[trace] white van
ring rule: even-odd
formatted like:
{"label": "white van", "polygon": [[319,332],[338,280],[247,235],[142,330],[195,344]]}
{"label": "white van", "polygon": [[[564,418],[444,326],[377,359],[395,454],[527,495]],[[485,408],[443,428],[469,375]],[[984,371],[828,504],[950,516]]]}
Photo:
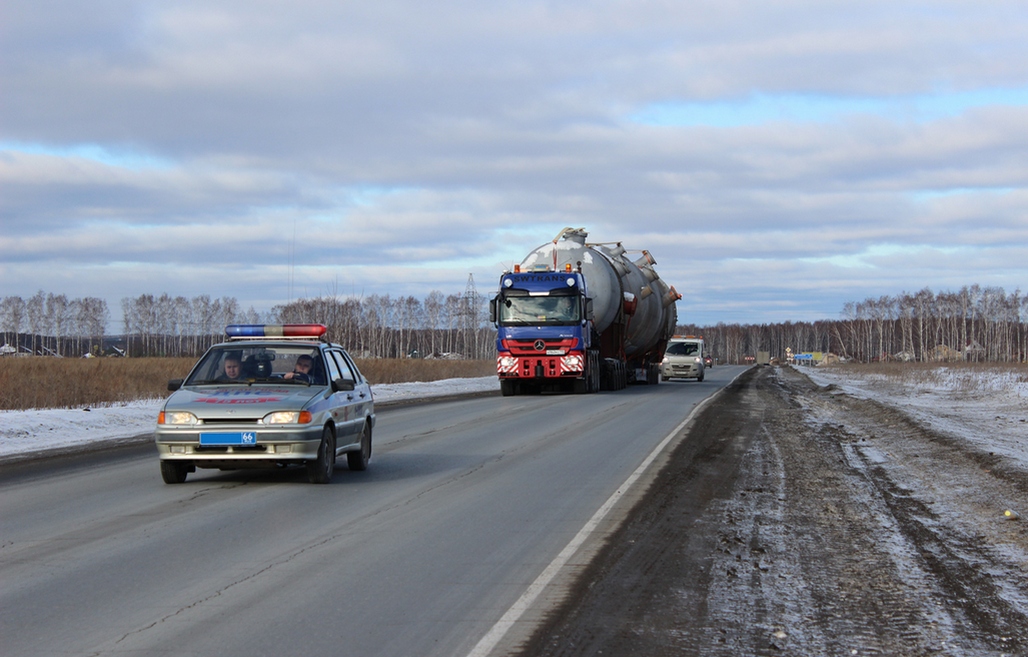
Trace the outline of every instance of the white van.
{"label": "white van", "polygon": [[661,375],[664,380],[669,380],[675,378],[704,380],[705,365],[704,360],[705,355],[703,338],[695,336],[679,336],[675,335],[669,341],[661,367]]}

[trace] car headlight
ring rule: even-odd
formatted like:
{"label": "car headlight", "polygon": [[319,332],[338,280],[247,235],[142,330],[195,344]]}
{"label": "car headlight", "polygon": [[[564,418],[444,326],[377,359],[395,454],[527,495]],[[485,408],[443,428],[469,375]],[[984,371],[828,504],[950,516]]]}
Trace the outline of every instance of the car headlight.
{"label": "car headlight", "polygon": [[195,425],[199,421],[193,413],[181,411],[175,412],[160,411],[158,418],[158,424],[177,425]]}
{"label": "car headlight", "polygon": [[702,363],[702,358],[696,356],[695,361],[697,364]]}
{"label": "car headlight", "polygon": [[306,424],[312,422],[312,414],[308,411],[278,411],[267,414],[263,419],[263,424]]}

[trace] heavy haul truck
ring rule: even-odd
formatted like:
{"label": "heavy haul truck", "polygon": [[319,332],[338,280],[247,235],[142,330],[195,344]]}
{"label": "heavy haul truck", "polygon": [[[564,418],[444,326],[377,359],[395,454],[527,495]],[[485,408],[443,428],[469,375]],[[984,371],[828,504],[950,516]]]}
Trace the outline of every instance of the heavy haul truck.
{"label": "heavy haul truck", "polygon": [[640,251],[633,261],[621,243],[586,243],[586,229],[564,228],[552,241],[531,251],[520,264],[500,277],[498,293],[490,304],[491,319],[497,328],[497,370],[503,396],[560,390],[584,393],[620,389],[632,383],[658,384],[664,351],[677,323],[676,301],[682,297],[661,279],[653,267],[656,262],[648,251]]}

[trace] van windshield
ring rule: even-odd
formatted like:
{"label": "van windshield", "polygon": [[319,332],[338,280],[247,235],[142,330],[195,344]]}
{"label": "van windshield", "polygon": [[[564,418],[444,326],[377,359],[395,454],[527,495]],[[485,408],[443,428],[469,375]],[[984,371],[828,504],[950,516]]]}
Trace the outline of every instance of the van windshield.
{"label": "van windshield", "polygon": [[699,349],[699,344],[692,342],[673,342],[668,345],[665,353],[672,355],[683,356],[698,355]]}

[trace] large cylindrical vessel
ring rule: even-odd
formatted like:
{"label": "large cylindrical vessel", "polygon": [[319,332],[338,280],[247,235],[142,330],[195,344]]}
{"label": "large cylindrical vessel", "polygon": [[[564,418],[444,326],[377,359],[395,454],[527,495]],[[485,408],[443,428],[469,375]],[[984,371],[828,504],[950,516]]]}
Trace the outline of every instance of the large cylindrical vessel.
{"label": "large cylindrical vessel", "polygon": [[653,267],[655,261],[647,251],[640,251],[633,261],[621,244],[590,244],[586,242],[587,232],[583,229],[565,228],[552,242],[542,245],[528,254],[521,264],[522,271],[546,268],[552,271],[563,271],[568,264],[575,272],[580,269],[587,283],[588,295],[592,300],[594,330],[601,335],[617,322],[623,323],[623,357],[630,359],[658,349],[661,353],[668,337],[673,334],[677,319],[676,301],[680,296],[661,279]]}

